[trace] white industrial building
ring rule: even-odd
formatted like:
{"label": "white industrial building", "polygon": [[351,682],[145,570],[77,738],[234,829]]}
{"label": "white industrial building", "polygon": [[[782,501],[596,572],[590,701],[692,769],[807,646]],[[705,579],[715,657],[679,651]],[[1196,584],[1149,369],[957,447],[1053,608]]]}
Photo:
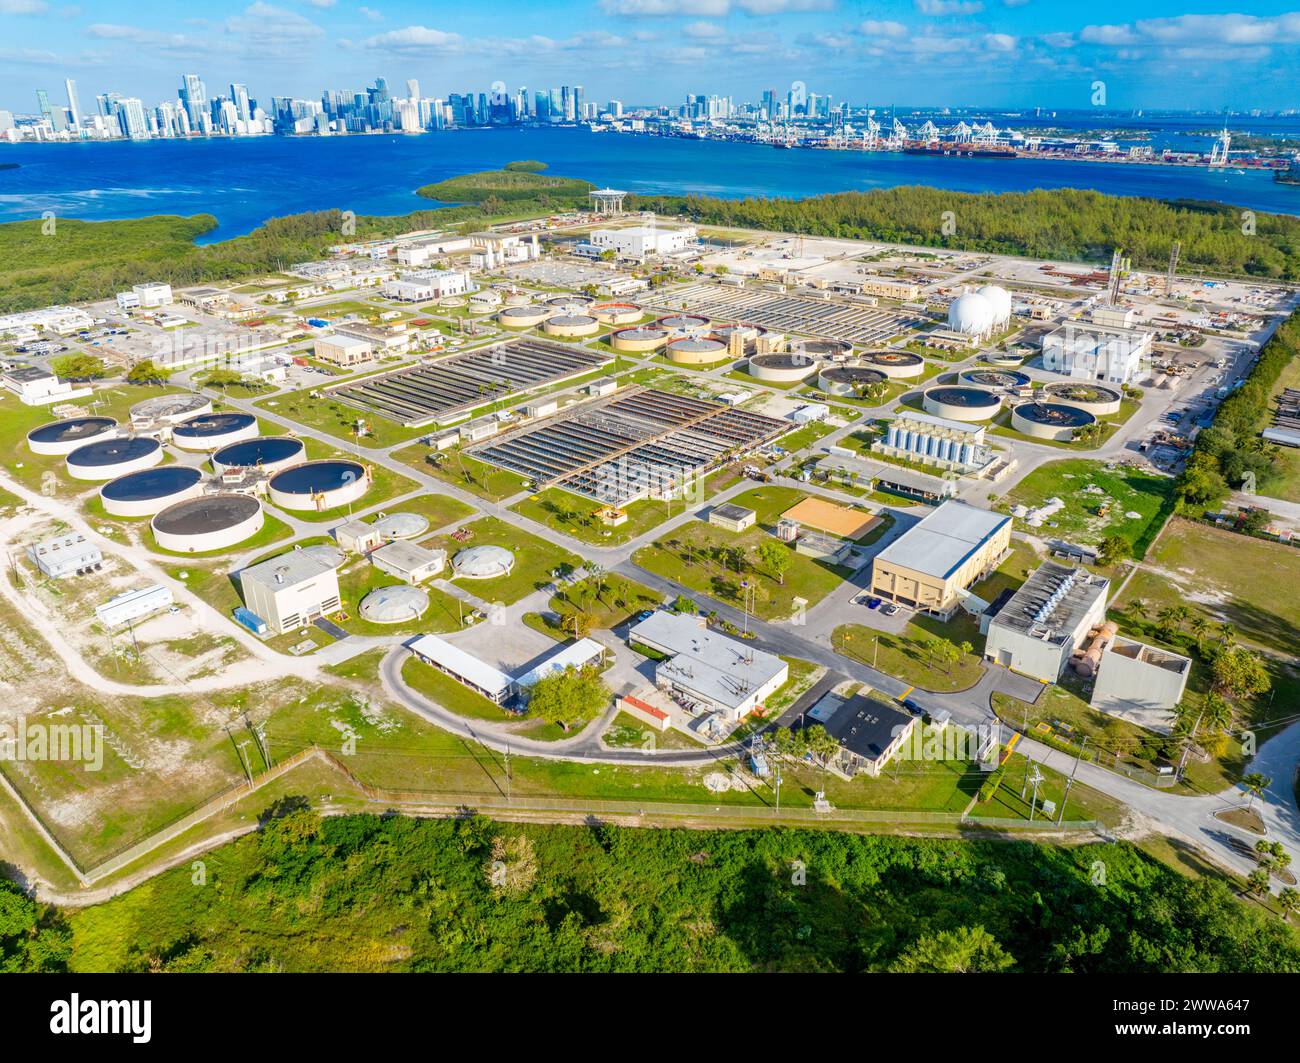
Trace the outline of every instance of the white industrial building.
{"label": "white industrial building", "polygon": [[368,558],[375,567],[409,584],[414,585],[436,576],[447,566],[447,552],[442,549],[431,549],[403,540],[394,540],[373,550]]}
{"label": "white industrial building", "polygon": [[239,576],[246,608],[267,624],[273,634],[279,634],[307,624],[341,608],[337,569],[342,556],[329,547],[309,548],[293,550],[242,570]]}
{"label": "white industrial building", "polygon": [[63,305],[56,305],[40,309],[0,315],[0,335],[29,333],[33,330],[44,330],[63,335],[93,327],[97,321],[84,311],[75,307]]}
{"label": "white industrial building", "polygon": [[61,380],[53,373],[43,368],[32,366],[22,366],[6,371],[0,379],[8,390],[16,394],[22,403],[29,406],[44,405],[85,397],[93,393],[90,387],[76,387],[70,382]]}
{"label": "white industrial building", "polygon": [[56,579],[98,571],[102,566],[103,556],[99,547],[88,541],[82,533],[72,532],[30,545],[27,549],[28,557],[46,577]]}
{"label": "white industrial building", "polygon": [[640,262],[653,255],[664,256],[682,251],[694,244],[698,238],[697,230],[693,227],[674,229],[663,229],[653,226],[635,226],[627,228],[594,230],[590,235],[588,245],[598,255],[605,251],[613,251],[618,258]]}
{"label": "white industrial building", "polygon": [[118,307],[123,310],[141,308],[155,308],[172,304],[174,300],[171,284],[159,282],[148,282],[134,285],[131,290],[117,293],[116,299]]}
{"label": "white industrial building", "polygon": [[528,693],[537,682],[548,676],[566,671],[571,668],[582,669],[591,666],[597,666],[603,661],[606,651],[600,643],[590,638],[584,637],[566,645],[536,666],[513,680],[517,695],[526,700]]}
{"label": "white industrial building", "polygon": [[891,422],[885,436],[872,445],[872,452],[961,472],[972,472],[985,468],[993,458],[992,448],[985,444],[985,426],[956,421],[927,414],[904,411]]}
{"label": "white industrial building", "polygon": [[103,625],[110,629],[115,629],[133,621],[171,607],[175,603],[171,589],[163,585],[153,585],[147,587],[121,593],[96,608],[96,616]]}
{"label": "white industrial building", "polygon": [[541,249],[535,233],[527,235],[488,232],[472,233],[468,238],[472,249],[470,260],[471,268],[490,270],[502,266],[538,259],[541,255]]}
{"label": "white industrial building", "polygon": [[1044,369],[1075,379],[1103,382],[1120,385],[1128,384],[1139,374],[1142,362],[1151,349],[1154,334],[1144,330],[1109,327],[1078,322],[1070,322],[1044,336],[1042,342],[1042,361]]}
{"label": "white industrial building", "polygon": [[468,275],[461,271],[434,269],[404,271],[398,279],[388,281],[381,287],[381,293],[388,298],[405,302],[418,302],[467,294],[472,288]]}
{"label": "white industrial building", "polygon": [[1190,671],[1190,658],[1116,635],[1102,651],[1090,704],[1094,709],[1123,719],[1159,733],[1171,734],[1175,720],[1174,710],[1183,697]]}
{"label": "white industrial building", "polygon": [[486,663],[465,650],[434,635],[425,634],[412,641],[409,646],[410,651],[423,662],[443,672],[498,705],[505,705],[514,693],[514,682],[511,676],[500,669]]}
{"label": "white industrial building", "polygon": [[672,695],[720,712],[730,722],[736,722],[758,708],[785,683],[788,677],[788,665],[780,657],[752,647],[738,640],[710,632],[704,619],[660,610],[634,626],[628,633],[628,642],[640,644],[669,658],[658,662],[655,671],[656,684]]}
{"label": "white industrial building", "polygon": [[1057,682],[1076,650],[1080,649],[1090,633],[1104,622],[1110,581],[1081,568],[1072,568],[1050,560],[1044,562],[1011,597],[989,623],[984,654],[986,658],[1012,670],[1046,682]]}

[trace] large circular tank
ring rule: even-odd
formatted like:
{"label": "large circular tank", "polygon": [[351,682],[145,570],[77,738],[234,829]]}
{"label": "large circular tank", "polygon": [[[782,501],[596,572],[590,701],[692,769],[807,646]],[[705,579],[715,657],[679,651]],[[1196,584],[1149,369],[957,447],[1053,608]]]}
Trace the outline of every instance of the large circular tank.
{"label": "large circular tank", "polygon": [[50,455],[65,455],[87,443],[113,435],[117,428],[116,420],[109,417],[90,416],[74,418],[45,424],[29,431],[26,438],[29,447],[35,454]]}
{"label": "large circular tank", "polygon": [[429,529],[430,523],[426,517],[415,513],[399,512],[391,514],[381,515],[371,526],[384,539],[390,541],[400,539],[416,539]]}
{"label": "large circular tank", "polygon": [[977,368],[963,370],[958,377],[959,383],[993,389],[1017,389],[1027,386],[1032,379],[1025,373],[1013,370],[1000,368]]}
{"label": "large circular tank", "polygon": [[325,459],[299,464],[275,473],[268,482],[269,498],[274,505],[289,510],[321,512],[345,505],[361,497],[369,487],[369,476],[365,467],[358,462],[346,459]]}
{"label": "large circular tank", "polygon": [[1058,381],[1046,384],[1042,388],[1042,396],[1047,402],[1075,407],[1098,417],[1108,416],[1120,412],[1123,394],[1118,388],[1086,381]]}
{"label": "large circular tank", "polygon": [[544,321],[542,328],[547,335],[558,337],[578,337],[594,335],[600,328],[600,323],[595,317],[585,314],[557,314]]}
{"label": "large circular tank", "polygon": [[840,396],[853,396],[874,384],[885,382],[888,378],[876,368],[857,365],[839,365],[823,368],[818,375],[818,387],[829,394]]}
{"label": "large circular tank", "polygon": [[549,298],[545,304],[555,312],[562,315],[587,315],[590,307],[594,301],[591,297],[574,294],[564,294]]}
{"label": "large circular tank", "polygon": [[619,330],[611,333],[608,339],[612,348],[617,351],[632,353],[653,351],[663,346],[670,337],[670,333],[665,329],[653,326],[642,326]]}
{"label": "large circular tank", "polygon": [[641,306],[633,303],[613,302],[591,304],[588,312],[603,324],[612,325],[625,325],[634,323],[640,320],[644,312]]}
{"label": "large circular tank", "polygon": [[891,379],[904,379],[919,376],[924,372],[926,364],[924,358],[915,353],[897,350],[876,350],[863,353],[859,359],[860,364],[879,371]]}
{"label": "large circular tank", "polygon": [[536,305],[520,305],[508,307],[500,312],[497,317],[498,323],[507,328],[525,329],[535,327],[545,321],[552,311],[547,307]]}
{"label": "large circular tank", "polygon": [[1090,413],[1077,407],[1045,402],[1026,402],[1015,406],[1012,411],[1011,425],[1014,430],[1035,438],[1059,441],[1072,441],[1079,429],[1096,422],[1096,417]]}
{"label": "large circular tank", "polygon": [[164,455],[161,445],[156,439],[145,437],[101,438],[70,452],[65,458],[67,469],[72,478],[95,481],[108,481],[131,472],[152,467],[161,463]]}
{"label": "large circular tank", "polygon": [[203,475],[200,469],[184,465],[174,464],[130,473],[104,484],[99,493],[105,511],[115,516],[132,517],[151,516],[176,503],[200,494]]}
{"label": "large circular tank", "polygon": [[361,602],[358,610],[362,619],[375,624],[396,624],[416,620],[428,609],[430,602],[428,593],[420,588],[408,585],[392,585],[378,588],[370,592]]}
{"label": "large circular tank", "polygon": [[780,383],[797,382],[805,379],[818,369],[820,361],[801,352],[756,354],[748,359],[745,368],[747,373],[759,380]]}
{"label": "large circular tank", "polygon": [[524,291],[517,290],[508,292],[504,298],[504,304],[508,307],[515,307],[527,305],[531,303],[531,298],[529,294]]}
{"label": "large circular tank", "polygon": [[212,412],[212,401],[200,394],[184,393],[173,393],[144,400],[133,405],[130,410],[131,421],[136,424],[176,424],[193,417]]}
{"label": "large circular tank", "polygon": [[267,472],[273,472],[301,463],[305,458],[305,446],[301,440],[286,436],[268,436],[244,441],[221,448],[212,455],[211,462],[215,471],[219,474],[231,469],[242,468],[258,468]]}
{"label": "large circular tank", "polygon": [[1006,368],[1015,368],[1021,366],[1025,360],[1025,354],[1010,350],[995,350],[984,354],[981,360],[990,365]]}
{"label": "large circular tank", "polygon": [[172,505],[153,516],[151,526],[156,544],[163,549],[178,553],[205,553],[228,548],[243,542],[258,532],[263,527],[264,517],[261,501],[249,495],[224,493],[198,496]]}
{"label": "large circular tank", "polygon": [[996,323],[996,312],[992,303],[984,296],[974,292],[967,292],[953,300],[948,309],[948,325],[950,329],[967,335],[979,335],[991,332]]}
{"label": "large circular tank", "polygon": [[175,426],[172,431],[172,443],[179,448],[194,451],[214,451],[226,445],[257,437],[259,430],[256,418],[248,413],[210,413],[191,418]]}
{"label": "large circular tank", "polygon": [[665,315],[654,322],[655,326],[667,330],[672,336],[702,336],[708,333],[710,329],[710,322],[708,318],[703,316],[684,313]]}
{"label": "large circular tank", "polygon": [[792,341],[790,345],[792,351],[801,352],[810,357],[823,361],[843,361],[849,358],[853,352],[853,345],[847,341],[832,339],[799,338]]}
{"label": "large circular tank", "polygon": [[451,562],[454,575],[461,578],[484,579],[497,577],[509,574],[514,566],[515,560],[512,552],[501,546],[488,544],[465,548],[456,554]]}
{"label": "large circular tank", "polygon": [[994,325],[1000,327],[1006,325],[1011,318],[1012,306],[1012,297],[1006,289],[998,285],[989,284],[980,287],[976,293],[986,299],[992,307],[994,314]]}
{"label": "large circular tank", "polygon": [[959,384],[940,384],[921,392],[921,403],[926,412],[938,417],[946,417],[951,421],[986,421],[1002,407],[1002,398],[996,391]]}
{"label": "large circular tank", "polygon": [[731,357],[726,343],[710,336],[693,336],[689,335],[670,340],[665,349],[665,355],[672,363],[686,365],[700,365],[713,364]]}

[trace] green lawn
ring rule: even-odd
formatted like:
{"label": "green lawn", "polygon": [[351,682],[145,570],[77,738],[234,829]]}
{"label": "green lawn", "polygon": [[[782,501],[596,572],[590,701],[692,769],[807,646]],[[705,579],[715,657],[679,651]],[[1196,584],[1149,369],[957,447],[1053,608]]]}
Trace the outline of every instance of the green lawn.
{"label": "green lawn", "polygon": [[[1280,446],[1276,448],[1277,454],[1270,472],[1260,478],[1257,493],[1268,497],[1300,503],[1300,448]],[[1273,392],[1274,400],[1285,388],[1300,388],[1300,358],[1294,358],[1283,368]],[[1270,402],[1270,414],[1275,407],[1275,402]]]}
{"label": "green lawn", "polygon": [[[998,509],[1008,513],[1013,505],[1038,506],[1053,497],[1059,497],[1066,505],[1040,529],[1027,529],[1038,534],[1051,534],[1081,545],[1096,546],[1106,537],[1115,535],[1127,540],[1137,557],[1144,552],[1173,508],[1173,478],[1123,466],[1108,466],[1102,462],[1085,459],[1071,459],[1043,464],[998,500]],[[1109,513],[1101,515],[1102,505],[1109,501]]]}
{"label": "green lawn", "polygon": [[514,569],[508,575],[489,579],[461,579],[458,584],[474,595],[488,601],[500,601],[510,605],[550,582],[552,572],[563,567],[575,569],[582,565],[582,558],[494,517],[486,516],[465,525],[473,534],[467,541],[460,542],[448,536],[437,536],[421,543],[431,548],[445,548],[450,562],[458,551],[473,546],[492,544],[502,546],[513,552],[515,559]]}
{"label": "green lawn", "polygon": [[965,689],[977,683],[984,670],[976,646],[971,653],[963,653],[958,661],[950,666],[932,662],[923,642],[932,637],[945,638],[959,646],[963,640],[961,631],[955,630],[953,621],[946,624],[923,616],[910,622],[900,634],[882,632],[856,624],[840,625],[832,634],[832,646],[842,655],[879,669],[889,675],[926,690],[953,691]]}
{"label": "green lawn", "polygon": [[388,419],[344,404],[330,397],[319,383],[260,401],[256,405],[305,425],[330,434],[351,444],[357,442],[356,425],[363,420],[370,430],[360,438],[363,445],[374,448],[383,448],[414,439],[429,432],[430,428],[406,428]]}
{"label": "green lawn", "polygon": [[[458,600],[435,587],[426,585],[422,588],[430,597],[430,605],[423,615],[402,623],[390,624],[376,624],[362,618],[359,608],[361,601],[372,591],[381,587],[398,585],[402,582],[365,561],[353,561],[349,569],[339,575],[341,607],[350,617],[345,621],[334,618],[339,625],[352,634],[378,636],[401,634],[417,634],[425,632],[442,633],[457,630],[461,627],[462,610]],[[472,611],[466,606],[464,613]]]}
{"label": "green lawn", "polygon": [[687,503],[680,501],[641,500],[624,507],[629,519],[618,527],[608,527],[595,516],[603,507],[595,501],[557,488],[548,488],[522,500],[511,507],[515,512],[559,531],[581,542],[596,545],[616,545],[625,543],[652,529],[672,515],[680,513]]}
{"label": "green lawn", "polygon": [[837,587],[848,574],[823,562],[798,554],[790,547],[791,562],[782,582],[763,569],[756,554],[759,544],[775,540],[757,525],[739,534],[695,520],[673,531],[669,536],[635,552],[633,560],[647,570],[740,609],[743,605],[741,581],[749,579],[756,588],[749,599],[754,614],[763,619],[788,619],[792,614],[794,597],[803,597],[811,607]]}
{"label": "green lawn", "polygon": [[[472,506],[448,495],[426,493],[391,505],[382,511],[389,514],[402,513],[414,514],[428,518],[430,529],[435,530],[472,516],[476,511]],[[374,504],[367,495],[360,504],[369,506]],[[366,518],[370,524],[378,519],[378,515]],[[416,486],[412,482],[410,490]]]}
{"label": "green lawn", "polygon": [[422,472],[493,502],[499,502],[528,489],[530,481],[511,472],[480,461],[465,453],[458,447],[440,453],[422,444],[416,444],[393,452],[393,457]]}
{"label": "green lawn", "polygon": [[641,611],[654,608],[661,604],[662,595],[639,583],[617,574],[604,576],[598,589],[595,580],[589,578],[563,587],[550,599],[549,607],[564,617],[580,611],[585,614],[594,628],[609,629],[617,626]]}

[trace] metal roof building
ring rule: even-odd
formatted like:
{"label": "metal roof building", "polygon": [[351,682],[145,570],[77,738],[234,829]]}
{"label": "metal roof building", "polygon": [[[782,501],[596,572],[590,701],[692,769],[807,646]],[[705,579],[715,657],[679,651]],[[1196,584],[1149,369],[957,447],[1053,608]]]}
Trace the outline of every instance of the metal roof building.
{"label": "metal roof building", "polygon": [[1044,682],[1055,682],[1066,667],[1072,654],[1082,645],[1091,630],[1104,622],[1110,580],[1083,569],[1063,565],[1050,560],[1044,562],[1010,598],[989,624],[984,655],[988,659]]}
{"label": "metal roof building", "polygon": [[457,680],[497,704],[503,704],[512,697],[514,681],[508,674],[444,640],[433,635],[426,634],[412,641],[408,647],[418,658]]}

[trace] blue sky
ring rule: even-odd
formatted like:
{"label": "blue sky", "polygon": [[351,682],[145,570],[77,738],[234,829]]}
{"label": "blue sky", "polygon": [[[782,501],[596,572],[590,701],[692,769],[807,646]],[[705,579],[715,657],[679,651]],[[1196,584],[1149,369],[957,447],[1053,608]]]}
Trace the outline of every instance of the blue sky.
{"label": "blue sky", "polygon": [[83,100],[110,89],[152,102],[173,97],[182,72],[198,72],[215,93],[232,81],[246,82],[254,96],[317,96],[322,87],[353,88],[385,75],[395,89],[414,76],[426,95],[484,89],[499,78],[511,87],[582,83],[589,99],[676,103],[685,92],[718,93],[754,100],[768,86],[783,92],[793,80],[858,104],[1088,108],[1096,80],[1105,82],[1107,103],[1114,108],[1280,108],[1300,106],[1300,1],[1093,0],[1085,4],[1052,0],[599,0],[416,2],[409,0],[262,0],[189,4],[168,0],[0,0],[0,108],[30,112],[39,87],[61,99],[63,78],[75,77]]}

